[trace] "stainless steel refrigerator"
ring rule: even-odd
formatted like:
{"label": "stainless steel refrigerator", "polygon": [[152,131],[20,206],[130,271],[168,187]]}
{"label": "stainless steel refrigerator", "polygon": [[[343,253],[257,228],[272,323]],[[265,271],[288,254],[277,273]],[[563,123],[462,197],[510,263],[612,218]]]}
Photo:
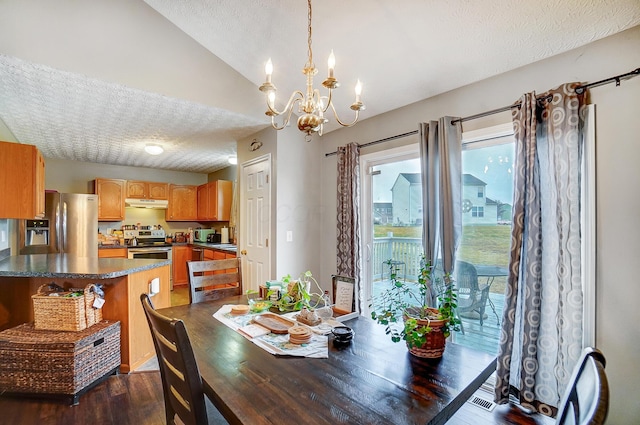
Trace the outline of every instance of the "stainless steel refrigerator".
{"label": "stainless steel refrigerator", "polygon": [[34,223],[30,219],[25,225],[21,226],[20,254],[53,253],[65,253],[79,257],[86,257],[97,258],[98,252],[98,196],[91,194],[45,193],[45,219],[37,222],[38,227],[33,227]]}

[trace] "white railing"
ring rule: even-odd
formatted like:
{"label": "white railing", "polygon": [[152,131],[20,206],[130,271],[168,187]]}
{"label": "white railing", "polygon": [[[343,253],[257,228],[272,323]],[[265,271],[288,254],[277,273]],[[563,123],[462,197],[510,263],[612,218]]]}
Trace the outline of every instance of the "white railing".
{"label": "white railing", "polygon": [[421,238],[415,238],[395,237],[391,236],[374,238],[372,261],[372,271],[374,280],[389,278],[389,267],[386,263],[387,259],[395,261],[398,267],[398,277],[404,278],[406,274],[406,280],[410,280],[416,281],[419,269],[419,260],[423,251]]}

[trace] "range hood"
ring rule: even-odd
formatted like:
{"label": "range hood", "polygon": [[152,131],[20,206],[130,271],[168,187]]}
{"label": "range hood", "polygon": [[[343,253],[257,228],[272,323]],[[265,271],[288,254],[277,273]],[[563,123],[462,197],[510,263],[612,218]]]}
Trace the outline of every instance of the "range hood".
{"label": "range hood", "polygon": [[144,208],[157,209],[168,209],[168,200],[141,199],[131,198],[126,198],[125,203],[126,207]]}

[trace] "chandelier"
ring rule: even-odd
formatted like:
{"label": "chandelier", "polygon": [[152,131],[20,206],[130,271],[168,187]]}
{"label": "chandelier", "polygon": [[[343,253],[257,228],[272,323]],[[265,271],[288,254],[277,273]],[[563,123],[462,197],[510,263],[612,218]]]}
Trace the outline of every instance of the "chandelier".
{"label": "chandelier", "polygon": [[[323,130],[323,125],[329,120],[323,115],[330,107],[336,120],[341,126],[349,127],[355,124],[359,117],[359,112],[365,109],[365,105],[360,100],[362,85],[358,79],[355,89],[355,101],[350,107],[355,113],[355,117],[351,123],[345,123],[339,118],[332,101],[332,91],[341,85],[334,76],[335,58],[332,50],[328,60],[328,78],[321,83],[328,91],[328,96],[321,96],[319,90],[313,88],[313,78],[318,72],[313,62],[312,41],[312,13],[311,0],[308,0],[308,58],[302,72],[306,75],[306,92],[294,91],[290,97],[283,111],[278,111],[275,107],[276,86],[270,81],[274,69],[270,58],[265,66],[266,80],[258,89],[266,94],[267,111],[264,113],[271,118],[272,127],[277,130],[281,130],[288,125],[295,106],[297,105],[297,111],[300,115],[297,121],[298,129],[306,134],[305,141],[310,141],[313,133],[318,133],[321,137]],[[282,124],[278,125],[275,118],[280,115],[284,116]]]}

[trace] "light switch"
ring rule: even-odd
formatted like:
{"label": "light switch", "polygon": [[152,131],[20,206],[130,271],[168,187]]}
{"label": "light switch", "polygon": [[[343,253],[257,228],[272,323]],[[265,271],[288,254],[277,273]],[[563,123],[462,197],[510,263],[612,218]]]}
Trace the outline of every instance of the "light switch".
{"label": "light switch", "polygon": [[288,242],[292,242],[293,240],[293,232],[291,231],[287,231],[286,234],[286,241]]}

